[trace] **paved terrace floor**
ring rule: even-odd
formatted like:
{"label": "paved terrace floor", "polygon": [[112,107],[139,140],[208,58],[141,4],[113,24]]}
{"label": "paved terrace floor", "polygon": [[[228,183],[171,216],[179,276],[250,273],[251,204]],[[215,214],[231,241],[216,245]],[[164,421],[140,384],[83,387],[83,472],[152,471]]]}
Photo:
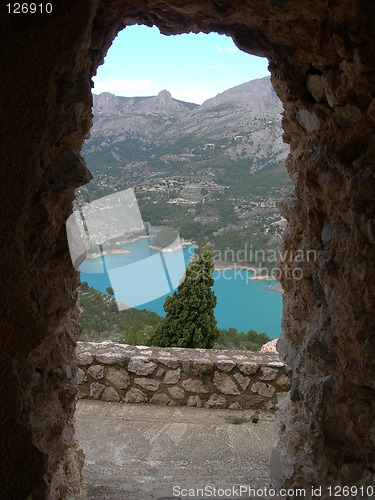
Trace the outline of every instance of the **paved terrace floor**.
{"label": "paved terrace floor", "polygon": [[258,423],[252,423],[254,412],[219,409],[209,409],[111,403],[88,400],[80,400],[77,405],[76,420],[76,430],[78,441],[85,454],[84,491],[86,499],[137,500],[159,500],[191,498],[263,498],[263,496],[244,495],[240,497],[228,495],[194,496],[188,496],[182,489],[211,487],[226,488],[241,485],[247,485],[257,489],[269,487],[268,468],[269,455],[275,438],[273,415],[260,414]]}

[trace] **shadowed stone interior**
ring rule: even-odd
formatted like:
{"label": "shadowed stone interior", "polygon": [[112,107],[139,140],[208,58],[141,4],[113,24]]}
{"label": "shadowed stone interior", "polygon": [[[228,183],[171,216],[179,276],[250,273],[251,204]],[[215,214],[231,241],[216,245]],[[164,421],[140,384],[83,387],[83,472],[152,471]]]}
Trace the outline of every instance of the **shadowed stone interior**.
{"label": "shadowed stone interior", "polygon": [[[284,137],[291,147],[287,167],[296,189],[283,201],[282,212],[289,222],[284,237],[284,250],[315,250],[317,259],[307,262],[287,262],[282,281],[284,289],[283,330],[280,353],[293,370],[293,385],[289,396],[282,402],[278,418],[278,439],[272,455],[272,477],[275,485],[294,486],[341,484],[369,485],[375,483],[375,437],[373,418],[375,411],[375,317],[374,310],[375,222],[374,135],[375,119],[374,29],[375,5],[371,0],[356,1],[202,0],[92,0],[60,0],[53,3],[53,14],[8,16],[4,8],[0,15],[0,37],[2,49],[1,112],[3,131],[0,137],[2,156],[0,208],[3,231],[2,277],[3,281],[1,355],[2,491],[5,498],[79,498],[82,454],[76,450],[72,421],[75,405],[77,369],[73,351],[79,331],[76,289],[79,279],[71,264],[66,238],[65,222],[70,213],[75,188],[91,179],[79,152],[91,124],[90,80],[119,30],[130,24],[156,24],[164,34],[217,31],[232,36],[241,50],[268,57],[274,87],[284,106]],[[303,270],[303,280],[290,279],[288,272],[297,266]]]}

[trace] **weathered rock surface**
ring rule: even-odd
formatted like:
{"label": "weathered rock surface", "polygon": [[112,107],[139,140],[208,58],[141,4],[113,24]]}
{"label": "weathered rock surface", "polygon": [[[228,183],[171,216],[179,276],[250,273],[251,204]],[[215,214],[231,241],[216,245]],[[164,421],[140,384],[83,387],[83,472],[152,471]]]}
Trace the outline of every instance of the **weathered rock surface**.
{"label": "weathered rock surface", "polygon": [[184,399],[185,395],[185,393],[183,389],[179,387],[169,387],[167,390],[170,395],[171,396],[176,400],[180,400]]}
{"label": "weathered rock surface", "polygon": [[92,365],[87,369],[86,373],[95,379],[98,380],[102,379],[104,374],[104,370],[103,366],[99,365]]}
{"label": "weathered rock surface", "polygon": [[221,408],[226,407],[227,403],[227,401],[225,397],[221,394],[216,394],[216,393],[211,395],[207,402],[205,403],[205,407],[211,408],[214,407]]}
{"label": "weathered rock surface", "polygon": [[83,350],[78,354],[77,355],[77,362],[81,365],[90,365],[93,361],[93,359],[91,355]]}
{"label": "weathered rock surface", "polygon": [[270,380],[274,380],[278,374],[278,371],[274,369],[267,367],[262,367],[261,370],[261,374],[259,377],[260,380],[268,381]]}
{"label": "weathered rock surface", "polygon": [[121,354],[108,352],[109,353],[103,353],[98,355],[96,358],[99,363],[108,364],[113,364],[124,365],[125,361],[125,359]]}
{"label": "weathered rock surface", "polygon": [[250,362],[241,362],[243,363],[239,363],[239,367],[240,371],[246,375],[251,375],[257,372],[258,368],[259,368],[257,364]]}
{"label": "weathered rock surface", "polygon": [[213,380],[214,384],[222,393],[230,395],[236,395],[240,394],[240,392],[235,382],[228,375],[224,373],[216,372]]}
{"label": "weathered rock surface", "polygon": [[169,404],[171,400],[170,399],[166,394],[160,393],[162,394],[154,394],[151,399],[150,402],[152,404],[165,406]]}
{"label": "weathered rock surface", "polygon": [[90,386],[90,397],[93,399],[99,399],[102,393],[106,387],[105,385],[95,382],[93,382]]}
{"label": "weathered rock surface", "polygon": [[85,380],[85,372],[79,368],[77,370],[77,383],[78,385],[82,383],[82,382],[87,380],[87,379]]}
{"label": "weathered rock surface", "polygon": [[163,356],[162,355],[159,359],[159,362],[166,366],[170,368],[177,368],[179,365],[179,361],[175,358],[167,358]]}
{"label": "weathered rock surface", "polygon": [[236,373],[235,375],[234,373],[234,378],[235,378],[237,382],[243,390],[246,390],[251,380],[250,377],[243,376],[241,373]]}
{"label": "weathered rock surface", "polygon": [[145,393],[138,389],[134,387],[132,387],[126,394],[124,400],[125,402],[132,403],[143,403],[147,401],[147,396]]}
{"label": "weathered rock surface", "polygon": [[268,384],[260,382],[255,382],[251,387],[251,391],[258,393],[260,396],[264,396],[268,398],[271,398],[275,393],[275,388],[272,386]]}
{"label": "weathered rock surface", "polygon": [[109,367],[106,372],[106,378],[115,388],[120,389],[126,389],[130,384],[130,378],[127,372],[126,372],[122,370]]}
{"label": "weathered rock surface", "polygon": [[116,390],[112,387],[106,387],[101,395],[101,400],[108,402],[119,402],[120,398],[119,395]]}
{"label": "weathered rock surface", "polygon": [[173,384],[177,383],[180,380],[181,376],[181,370],[179,369],[175,370],[169,370],[166,374],[164,379],[164,383],[167,384]]}
{"label": "weathered rock surface", "polygon": [[203,383],[199,380],[190,378],[182,382],[182,385],[185,390],[189,392],[198,393],[207,393],[209,392],[209,388]]}
{"label": "weathered rock surface", "polygon": [[217,362],[217,366],[219,370],[221,370],[225,372],[230,372],[236,365],[235,361],[231,360],[227,359],[229,360],[220,360]]}
{"label": "weathered rock surface", "polygon": [[197,396],[189,396],[187,402],[187,406],[192,407],[201,407],[202,405],[202,401],[200,397],[196,395]]}
{"label": "weathered rock surface", "polygon": [[133,372],[138,375],[148,375],[154,372],[156,368],[156,364],[150,361],[146,358],[139,357],[135,357],[130,360],[128,367],[129,372]]}
{"label": "weathered rock surface", "polygon": [[135,384],[141,386],[141,387],[150,391],[154,392],[159,388],[160,384],[161,383],[156,380],[155,380],[148,378],[135,378],[134,381]]}

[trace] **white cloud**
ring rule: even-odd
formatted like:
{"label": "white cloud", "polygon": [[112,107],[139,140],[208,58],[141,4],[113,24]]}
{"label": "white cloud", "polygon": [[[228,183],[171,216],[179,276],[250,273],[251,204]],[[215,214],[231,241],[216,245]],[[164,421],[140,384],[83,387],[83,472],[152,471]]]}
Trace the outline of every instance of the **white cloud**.
{"label": "white cloud", "polygon": [[228,46],[224,48],[222,47],[217,46],[216,49],[221,53],[235,54],[238,50],[238,48],[232,46]]}
{"label": "white cloud", "polygon": [[150,89],[153,85],[151,80],[147,79],[141,79],[139,80],[118,80],[104,81],[102,82],[94,80],[94,93],[99,94],[103,92],[108,92],[112,93],[116,95],[129,95],[133,96],[137,92],[147,89]]}
{"label": "white cloud", "polygon": [[215,92],[211,92],[205,89],[199,88],[193,88],[191,89],[171,92],[173,97],[178,100],[195,103],[198,104],[202,104],[206,100],[212,98],[217,94]]}

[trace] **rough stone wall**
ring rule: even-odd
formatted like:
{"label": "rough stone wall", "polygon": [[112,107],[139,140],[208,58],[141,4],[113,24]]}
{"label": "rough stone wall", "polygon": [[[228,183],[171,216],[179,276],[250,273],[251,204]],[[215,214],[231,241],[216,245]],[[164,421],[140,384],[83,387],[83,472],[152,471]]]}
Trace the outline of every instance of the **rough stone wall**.
{"label": "rough stone wall", "polygon": [[[373,417],[375,410],[375,292],[373,278],[375,271],[375,127],[374,32],[370,30],[365,15],[374,20],[374,4],[341,2],[320,33],[321,50],[306,55],[304,80],[298,88],[288,80],[287,85],[273,80],[285,107],[283,123],[286,139],[292,148],[286,165],[296,189],[282,204],[282,212],[288,220],[288,227],[284,235],[283,249],[300,250],[306,256],[312,249],[317,257],[299,262],[287,262],[281,283],[284,289],[283,333],[277,349],[293,370],[293,385],[289,397],[280,404],[278,432],[280,436],[273,452],[271,472],[277,486],[323,486],[323,498],[330,498],[326,487],[338,484],[364,486],[375,484],[375,438]],[[298,266],[304,277],[295,281],[288,277]]]}
{"label": "rough stone wall", "polygon": [[78,154],[90,126],[90,81],[117,32],[127,24],[157,24],[165,34],[211,30],[232,35],[242,50],[269,57],[273,85],[284,105],[284,135],[292,150],[286,163],[296,190],[282,205],[289,223],[284,240],[284,249],[316,250],[317,259],[313,262],[287,263],[287,270],[299,266],[304,273],[301,280],[282,277],[284,290],[283,341],[279,349],[294,371],[291,396],[282,403],[279,422],[279,439],[272,458],[274,480],[278,485],[345,484],[365,484],[374,483],[375,457],[375,436],[373,424],[375,385],[374,247],[375,243],[374,204],[375,200],[374,159],[375,100],[374,45],[375,4],[370,0],[319,1],[233,0],[92,0],[56,0],[52,15],[8,16],[4,8],[0,14],[0,38],[2,50],[2,77],[0,83],[2,133],[0,137],[2,156],[0,209],[3,234],[1,324],[1,422],[2,426],[0,464],[3,498],[61,498],[78,495],[80,458],[75,453],[72,426],[76,370],[73,351],[77,335],[76,288],[78,279],[70,264],[64,224],[70,212],[74,188],[90,177]]}
{"label": "rough stone wall", "polygon": [[79,497],[82,463],[82,453],[76,451],[73,430],[73,419],[76,392],[74,347],[79,332],[75,291],[80,279],[72,267],[66,241],[65,222],[70,211],[75,187],[89,180],[89,174],[79,156],[79,150],[90,125],[91,98],[87,64],[83,64],[93,21],[89,11],[73,3],[65,8],[54,3],[54,13],[43,17],[19,15],[12,18],[7,16],[4,3],[0,15],[0,42],[2,49],[2,76],[0,82],[2,132],[0,136],[1,160],[0,204],[3,250],[1,259],[3,292],[1,302],[1,372],[0,407],[1,437],[0,470],[1,477],[0,498],[58,498]]}
{"label": "rough stone wall", "polygon": [[239,351],[228,351],[197,349],[136,347],[106,342],[102,343],[78,343],[77,348],[79,396],[113,402],[147,403],[174,406],[188,406],[212,408],[251,409],[274,410],[276,405],[286,394],[290,387],[290,380],[288,370],[277,354],[264,354]]}

